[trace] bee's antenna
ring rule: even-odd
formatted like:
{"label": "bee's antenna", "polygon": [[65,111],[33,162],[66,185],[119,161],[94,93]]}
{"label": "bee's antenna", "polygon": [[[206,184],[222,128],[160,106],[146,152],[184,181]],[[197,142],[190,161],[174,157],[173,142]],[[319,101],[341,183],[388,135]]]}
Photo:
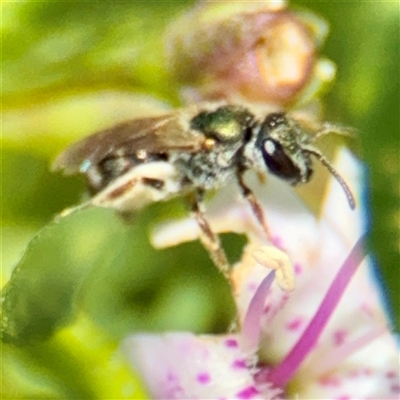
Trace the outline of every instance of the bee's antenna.
{"label": "bee's antenna", "polygon": [[317,149],[308,147],[303,149],[313,155],[322,163],[335,178],[339,183],[344,191],[351,209],[354,210],[356,206],[354,197],[350,189],[347,184],[336,170],[331,164]]}

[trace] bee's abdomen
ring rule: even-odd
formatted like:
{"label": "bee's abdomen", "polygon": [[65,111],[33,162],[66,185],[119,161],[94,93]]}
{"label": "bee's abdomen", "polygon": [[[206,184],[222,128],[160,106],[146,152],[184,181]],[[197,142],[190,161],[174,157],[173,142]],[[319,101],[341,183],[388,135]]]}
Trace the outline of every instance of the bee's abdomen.
{"label": "bee's abdomen", "polygon": [[168,157],[166,153],[152,154],[148,154],[145,152],[140,151],[130,155],[115,155],[109,156],[100,161],[97,165],[92,166],[86,171],[87,182],[92,195],[96,194],[102,190],[115,180],[137,166],[148,162],[157,161],[167,161]]}

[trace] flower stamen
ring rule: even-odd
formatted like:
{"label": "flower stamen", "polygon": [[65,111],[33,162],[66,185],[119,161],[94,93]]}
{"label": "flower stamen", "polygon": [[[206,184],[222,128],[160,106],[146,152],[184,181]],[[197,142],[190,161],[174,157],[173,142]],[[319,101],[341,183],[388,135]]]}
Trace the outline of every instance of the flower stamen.
{"label": "flower stamen", "polygon": [[363,245],[364,235],[357,242],[346,259],[329,288],[316,313],[300,338],[289,353],[279,365],[272,369],[268,376],[268,380],[277,386],[284,387],[294,376],[303,361],[316,344],[351,279],[354,275],[364,258]]}
{"label": "flower stamen", "polygon": [[254,250],[252,254],[254,258],[260,265],[276,270],[276,279],[279,286],[283,291],[289,292],[295,290],[295,278],[294,269],[290,259],[286,253],[278,248],[273,246],[263,246]]}
{"label": "flower stamen", "polygon": [[263,280],[257,289],[251,301],[244,319],[242,330],[242,348],[245,354],[253,355],[257,351],[261,332],[261,318],[264,312],[264,308],[266,299],[272,284],[275,278],[275,271],[271,271]]}
{"label": "flower stamen", "polygon": [[282,290],[286,291],[290,291],[294,289],[294,273],[291,261],[286,253],[275,247],[271,246],[263,246],[254,250],[252,253],[253,258],[261,265],[273,270],[262,281],[251,300],[244,319],[242,331],[242,348],[245,354],[253,355],[257,351],[261,332],[261,319],[265,311],[265,302],[272,284],[275,279]]}

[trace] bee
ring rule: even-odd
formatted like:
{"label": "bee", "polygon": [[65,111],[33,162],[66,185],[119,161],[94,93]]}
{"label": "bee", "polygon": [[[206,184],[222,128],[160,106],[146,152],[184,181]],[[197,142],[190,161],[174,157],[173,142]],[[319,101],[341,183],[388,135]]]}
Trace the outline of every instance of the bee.
{"label": "bee", "polygon": [[57,157],[53,165],[53,170],[62,170],[67,174],[84,174],[92,196],[86,205],[114,208],[122,213],[131,213],[153,202],[162,201],[178,196],[186,196],[201,231],[200,239],[214,262],[224,274],[228,275],[229,265],[218,236],[211,229],[204,212],[204,196],[206,192],[220,188],[235,179],[242,194],[269,238],[271,237],[261,205],[244,179],[244,173],[250,169],[263,174],[267,171],[291,185],[306,184],[313,176],[313,158],[319,160],[337,180],[343,189],[351,209],[355,208],[354,198],[346,183],[326,158],[313,143],[318,137],[337,130],[328,124],[313,135],[298,121],[284,112],[271,112],[259,118],[245,106],[217,102],[200,104],[154,117],[140,118],[121,123],[87,137],[71,146]]}

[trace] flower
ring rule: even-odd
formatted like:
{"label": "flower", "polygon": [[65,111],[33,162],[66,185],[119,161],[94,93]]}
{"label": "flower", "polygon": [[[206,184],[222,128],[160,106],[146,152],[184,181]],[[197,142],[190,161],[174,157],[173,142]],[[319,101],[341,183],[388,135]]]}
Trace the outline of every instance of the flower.
{"label": "flower", "polygon": [[[331,182],[320,219],[315,218],[286,186],[273,181],[267,191],[274,194],[275,202],[260,197],[268,216],[275,247],[268,247],[247,206],[242,202],[221,211],[216,200],[210,219],[213,228],[219,232],[229,230],[246,233],[249,241],[240,263],[234,267],[232,274],[232,286],[237,306],[239,327],[236,333],[216,336],[185,333],[168,333],[163,335],[135,334],[126,339],[124,347],[132,363],[142,376],[154,398],[267,399],[289,398],[304,399],[397,399],[400,391],[399,378],[398,347],[390,333],[377,286],[371,275],[372,261],[363,254],[364,211],[362,205],[362,191],[355,190],[359,206],[355,212],[348,210],[337,182]],[[156,245],[171,245],[171,229],[177,241],[195,238],[197,230],[191,219],[161,228],[152,238]],[[336,166],[353,189],[359,189],[362,181],[360,165],[347,151],[342,150]],[[286,253],[292,262],[296,288],[290,293],[282,291],[277,284],[276,280],[291,282]],[[277,271],[268,272],[265,266],[278,265]]]}
{"label": "flower", "polygon": [[166,34],[166,50],[169,69],[177,81],[185,85],[182,94],[186,101],[213,100],[223,98],[238,102],[249,101],[255,103],[281,105],[294,104],[307,86],[314,94],[320,87],[334,78],[335,68],[332,62],[317,57],[317,51],[323,42],[328,30],[326,22],[310,12],[295,12],[288,9],[285,1],[274,1],[268,0],[253,2],[219,2],[205,1],[198,4],[170,25]]}

